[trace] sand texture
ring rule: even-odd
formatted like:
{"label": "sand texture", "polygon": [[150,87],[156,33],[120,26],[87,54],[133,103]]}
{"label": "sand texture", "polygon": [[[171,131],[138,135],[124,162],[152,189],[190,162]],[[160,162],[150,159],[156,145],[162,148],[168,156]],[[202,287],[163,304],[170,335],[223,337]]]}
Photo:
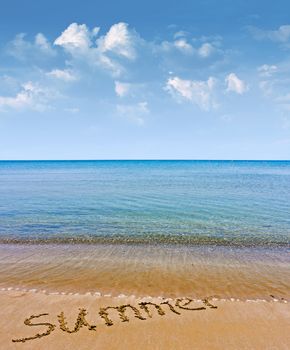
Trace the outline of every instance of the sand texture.
{"label": "sand texture", "polygon": [[290,349],[290,304],[284,300],[270,301],[206,300],[193,300],[183,297],[171,299],[158,298],[114,297],[100,297],[89,295],[49,295],[40,292],[6,291],[0,291],[1,308],[0,329],[1,349],[39,350],[46,349],[100,349],[104,350],[125,349],[184,349]]}

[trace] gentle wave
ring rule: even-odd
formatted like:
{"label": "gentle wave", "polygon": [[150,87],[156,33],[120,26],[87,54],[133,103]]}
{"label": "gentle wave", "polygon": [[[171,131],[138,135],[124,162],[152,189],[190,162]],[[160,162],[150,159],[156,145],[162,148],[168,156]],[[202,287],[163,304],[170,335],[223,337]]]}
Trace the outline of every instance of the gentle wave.
{"label": "gentle wave", "polygon": [[[21,288],[15,287],[8,287],[4,288],[0,288],[0,292],[10,292],[33,293],[39,293],[47,295],[70,296],[84,296],[98,298],[128,299],[148,300],[152,299],[167,300],[169,301],[177,298],[164,297],[159,295],[157,296],[145,295],[147,296],[139,296],[133,295],[119,294],[118,296],[114,296],[110,294],[98,292],[87,292],[85,293],[57,291],[58,292],[52,292],[44,290],[32,289]],[[242,302],[265,303],[282,303],[286,304],[290,302],[290,299],[280,298],[276,297],[272,297],[265,299],[258,299],[260,298],[252,299],[243,299],[231,297],[223,298],[210,297],[206,297],[206,299],[211,301],[230,302]],[[201,302],[203,299],[190,298],[194,302]]]}

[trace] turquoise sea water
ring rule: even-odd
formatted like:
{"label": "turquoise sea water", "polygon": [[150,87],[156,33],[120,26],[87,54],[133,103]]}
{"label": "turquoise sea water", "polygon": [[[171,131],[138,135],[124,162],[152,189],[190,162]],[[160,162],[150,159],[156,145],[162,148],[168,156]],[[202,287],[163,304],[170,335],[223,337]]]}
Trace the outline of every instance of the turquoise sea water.
{"label": "turquoise sea water", "polygon": [[132,242],[204,244],[244,246],[288,246],[290,238],[290,161],[0,161],[0,242],[81,242],[92,243],[101,241],[116,242]]}

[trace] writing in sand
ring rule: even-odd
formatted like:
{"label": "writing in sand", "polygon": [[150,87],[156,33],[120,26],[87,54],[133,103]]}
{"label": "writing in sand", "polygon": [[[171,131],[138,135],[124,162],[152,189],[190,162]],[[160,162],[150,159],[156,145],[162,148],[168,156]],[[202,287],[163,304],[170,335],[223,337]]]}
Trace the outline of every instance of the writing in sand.
{"label": "writing in sand", "polygon": [[[104,322],[106,326],[113,326],[114,324],[112,317],[112,311],[116,310],[118,318],[123,322],[129,322],[129,318],[126,311],[130,309],[135,318],[143,321],[153,317],[152,310],[156,310],[159,315],[163,317],[166,313],[165,310],[173,313],[177,315],[181,315],[181,311],[200,311],[208,309],[215,309],[218,307],[213,305],[206,299],[201,300],[201,305],[196,305],[197,302],[189,298],[179,298],[174,301],[165,300],[158,304],[148,301],[143,301],[138,303],[138,307],[130,304],[126,304],[118,306],[112,306],[100,307],[98,314]],[[56,328],[56,324],[45,321],[49,315],[48,313],[41,313],[36,315],[32,315],[28,318],[24,320],[24,325],[32,327],[47,327],[46,331],[42,333],[38,333],[32,336],[16,339],[12,339],[12,342],[24,342],[44,337],[50,335]],[[86,318],[88,314],[87,309],[81,308],[79,311],[74,327],[70,329],[67,324],[66,318],[64,312],[60,312],[57,316],[60,330],[71,334],[79,331],[82,327],[86,327],[90,331],[96,331],[97,327],[96,325],[90,325]],[[38,322],[42,319],[42,322]]]}

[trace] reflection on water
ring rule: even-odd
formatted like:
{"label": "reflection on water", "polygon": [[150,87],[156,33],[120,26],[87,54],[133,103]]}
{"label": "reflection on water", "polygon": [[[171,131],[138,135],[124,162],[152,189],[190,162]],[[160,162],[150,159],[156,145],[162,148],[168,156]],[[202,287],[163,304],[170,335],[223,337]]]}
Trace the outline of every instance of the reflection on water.
{"label": "reflection on water", "polygon": [[133,245],[6,245],[0,245],[0,287],[33,288],[56,292],[74,292],[85,293],[89,292],[116,295],[123,294],[127,295],[176,297],[183,295],[195,298],[211,297],[224,298],[238,298],[242,299],[253,298],[271,299],[270,294],[285,299],[289,298],[290,282],[290,257],[285,249],[248,248],[208,247],[163,246]]}

